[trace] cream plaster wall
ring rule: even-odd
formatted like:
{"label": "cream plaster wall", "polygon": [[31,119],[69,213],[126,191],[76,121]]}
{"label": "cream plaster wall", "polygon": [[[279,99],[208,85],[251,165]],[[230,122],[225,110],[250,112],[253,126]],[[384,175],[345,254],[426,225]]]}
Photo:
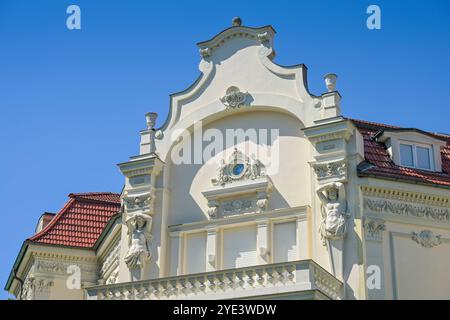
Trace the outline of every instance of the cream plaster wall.
{"label": "cream plaster wall", "polygon": [[[361,209],[364,219],[368,217],[383,220],[385,228],[380,234],[380,239],[376,241],[364,238],[364,263],[365,269],[371,265],[379,266],[381,270],[381,289],[372,289],[365,287],[367,298],[372,299],[450,299],[450,281],[447,276],[450,265],[450,222],[433,218],[428,216],[418,217],[402,211],[393,212],[388,209],[375,210],[364,204],[364,199],[368,199],[382,203],[386,202],[399,205],[408,205],[419,208],[435,208],[442,211],[449,210],[450,193],[447,189],[387,180],[365,178],[359,180],[360,185],[369,186],[383,190],[384,194],[361,195]],[[430,247],[425,247],[413,240],[413,232],[420,234],[423,230],[430,231],[436,236],[440,236],[441,243]],[[431,197],[432,201],[418,196]]]}
{"label": "cream plaster wall", "polygon": [[[219,130],[225,138],[226,129],[254,129],[258,130],[263,129],[279,129],[279,138],[269,148],[273,148],[273,156],[279,158],[279,166],[274,166],[274,172],[269,175],[274,187],[269,204],[270,210],[300,206],[310,204],[311,194],[309,189],[301,182],[310,181],[310,170],[307,161],[309,157],[309,142],[302,135],[300,129],[302,124],[290,116],[281,113],[259,111],[253,113],[249,108],[248,112],[238,112],[204,127],[203,132],[211,128]],[[171,192],[169,225],[207,220],[207,201],[201,192],[211,187],[211,179],[217,177],[218,160],[231,153],[232,147],[220,153],[203,165],[177,165],[166,163],[171,166],[171,175],[170,188]],[[186,149],[188,145],[193,145],[193,135],[190,140],[181,142],[174,148]],[[247,149],[253,151],[255,142],[251,141]],[[238,148],[246,148],[242,143]],[[275,157],[269,160],[275,163]],[[204,143],[204,147],[209,143]],[[261,159],[263,164],[265,159]]]}

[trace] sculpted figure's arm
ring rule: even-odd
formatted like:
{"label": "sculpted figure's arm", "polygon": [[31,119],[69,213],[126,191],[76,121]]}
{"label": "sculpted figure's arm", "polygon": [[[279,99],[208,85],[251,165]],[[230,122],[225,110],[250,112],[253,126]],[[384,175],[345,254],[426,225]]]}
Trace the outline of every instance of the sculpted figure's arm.
{"label": "sculpted figure's arm", "polygon": [[343,183],[339,182],[335,182],[334,185],[336,189],[337,189],[339,193],[339,197],[345,198],[345,188]]}
{"label": "sculpted figure's arm", "polygon": [[327,197],[325,196],[324,191],[329,188],[331,184],[325,184],[327,185],[319,186],[316,190],[316,192],[320,200],[325,204],[329,201]]}
{"label": "sculpted figure's arm", "polygon": [[127,230],[128,241],[128,245],[131,246],[132,238],[132,234],[134,230],[133,218],[128,218],[126,221]]}
{"label": "sculpted figure's arm", "polygon": [[346,215],[347,209],[346,193],[344,184],[340,182],[336,182],[335,185],[338,190],[339,200],[343,216],[344,215]]}

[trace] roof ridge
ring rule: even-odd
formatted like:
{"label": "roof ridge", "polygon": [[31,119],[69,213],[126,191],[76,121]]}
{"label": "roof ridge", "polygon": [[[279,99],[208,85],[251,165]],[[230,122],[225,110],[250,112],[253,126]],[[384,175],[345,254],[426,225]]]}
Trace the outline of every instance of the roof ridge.
{"label": "roof ridge", "polygon": [[[72,193],[68,194],[69,198],[76,199],[80,201],[87,201],[100,203],[104,203],[119,204],[120,202],[120,195],[119,193],[107,192],[90,192],[86,193]],[[117,201],[116,199],[104,198],[99,198],[99,196],[108,196],[117,197]]]}
{"label": "roof ridge", "polygon": [[41,236],[45,235],[56,223],[58,221],[59,221],[64,214],[72,205],[75,201],[75,198],[71,198],[63,207],[53,218],[41,231],[30,237],[26,240],[34,241],[38,240]]}
{"label": "roof ridge", "polygon": [[111,192],[83,192],[81,193],[71,193],[68,195],[69,197],[74,196],[76,197],[77,196],[96,195],[120,195],[119,193]]}
{"label": "roof ridge", "polygon": [[345,117],[344,118],[353,122],[358,126],[358,125],[362,127],[370,127],[373,129],[378,129],[380,130],[389,128],[394,129],[404,129],[417,130],[435,137],[439,137],[448,140],[446,141],[450,141],[450,135],[446,135],[446,134],[428,131],[413,127],[403,127],[386,124],[378,123],[365,120],[353,119],[354,118]]}
{"label": "roof ridge", "polygon": [[373,126],[391,128],[403,128],[403,127],[387,124],[379,123],[371,121],[356,119],[348,117],[344,117],[344,118],[353,122],[356,122],[363,125]]}

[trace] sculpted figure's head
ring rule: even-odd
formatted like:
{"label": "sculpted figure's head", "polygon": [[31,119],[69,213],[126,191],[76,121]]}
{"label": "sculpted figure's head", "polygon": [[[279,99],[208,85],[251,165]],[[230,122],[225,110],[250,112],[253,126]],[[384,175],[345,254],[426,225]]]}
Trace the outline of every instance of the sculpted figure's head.
{"label": "sculpted figure's head", "polygon": [[139,216],[137,216],[135,222],[136,220],[135,224],[136,222],[136,227],[140,229],[144,227],[146,223],[145,219],[143,217]]}
{"label": "sculpted figure's head", "polygon": [[338,193],[337,189],[333,188],[331,188],[327,190],[327,196],[330,201],[333,201],[338,199]]}

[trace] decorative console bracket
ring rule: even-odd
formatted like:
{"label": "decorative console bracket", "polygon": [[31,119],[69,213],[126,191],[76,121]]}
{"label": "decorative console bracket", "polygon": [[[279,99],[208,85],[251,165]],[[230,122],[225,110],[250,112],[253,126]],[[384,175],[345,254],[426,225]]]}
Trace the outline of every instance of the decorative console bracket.
{"label": "decorative console bracket", "polygon": [[268,205],[268,201],[272,187],[272,183],[266,175],[265,167],[253,154],[250,158],[236,148],[226,162],[223,158],[219,163],[217,177],[211,180],[213,187],[202,192],[202,193],[208,201],[208,214],[210,218],[215,218],[239,214],[255,212],[261,212],[267,209]]}

